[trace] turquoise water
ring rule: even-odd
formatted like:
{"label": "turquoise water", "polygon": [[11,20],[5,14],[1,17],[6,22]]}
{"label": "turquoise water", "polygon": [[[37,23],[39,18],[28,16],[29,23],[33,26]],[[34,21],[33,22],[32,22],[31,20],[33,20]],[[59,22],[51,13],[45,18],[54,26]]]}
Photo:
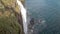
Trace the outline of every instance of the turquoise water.
{"label": "turquoise water", "polygon": [[[46,21],[46,23],[47,27],[41,32],[38,33],[40,34],[60,34],[60,0],[26,0],[26,3],[29,13],[31,13],[31,17],[33,17],[39,19],[41,18],[39,17],[43,17]],[[43,32],[44,32],[45,33],[43,33]]]}

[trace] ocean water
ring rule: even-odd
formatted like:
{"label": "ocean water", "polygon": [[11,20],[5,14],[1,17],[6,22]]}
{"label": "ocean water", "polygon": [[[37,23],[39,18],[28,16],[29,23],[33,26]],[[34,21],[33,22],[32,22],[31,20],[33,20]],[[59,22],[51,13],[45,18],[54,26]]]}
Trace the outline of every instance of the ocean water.
{"label": "ocean water", "polygon": [[41,17],[45,19],[46,23],[45,21],[45,25],[48,25],[40,32],[37,33],[40,34],[60,34],[60,0],[26,0],[26,6],[30,14],[30,18],[31,17],[38,19],[41,19]]}

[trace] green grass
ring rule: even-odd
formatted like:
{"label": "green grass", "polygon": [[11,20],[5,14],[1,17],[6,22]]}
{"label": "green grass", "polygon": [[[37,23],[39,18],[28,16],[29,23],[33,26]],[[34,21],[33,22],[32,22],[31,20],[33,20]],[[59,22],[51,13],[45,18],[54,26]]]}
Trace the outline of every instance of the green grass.
{"label": "green grass", "polygon": [[14,16],[7,17],[5,16],[1,16],[0,19],[0,34],[19,34],[19,29],[21,32],[21,28],[17,20]]}

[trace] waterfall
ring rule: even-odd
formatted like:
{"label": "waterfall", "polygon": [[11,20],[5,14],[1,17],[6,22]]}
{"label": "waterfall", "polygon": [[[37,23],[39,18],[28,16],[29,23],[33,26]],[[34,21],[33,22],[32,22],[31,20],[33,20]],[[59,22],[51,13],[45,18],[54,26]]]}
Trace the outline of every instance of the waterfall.
{"label": "waterfall", "polygon": [[27,34],[27,23],[26,16],[27,18],[26,14],[26,10],[21,2],[22,1],[17,0],[17,2],[20,8],[19,8],[21,11],[23,22],[24,33]]}

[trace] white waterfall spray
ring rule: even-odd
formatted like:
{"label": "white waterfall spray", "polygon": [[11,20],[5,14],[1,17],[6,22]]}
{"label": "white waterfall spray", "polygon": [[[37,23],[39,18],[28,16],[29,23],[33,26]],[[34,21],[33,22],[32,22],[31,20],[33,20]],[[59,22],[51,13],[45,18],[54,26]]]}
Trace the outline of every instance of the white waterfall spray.
{"label": "white waterfall spray", "polygon": [[17,0],[17,2],[20,8],[22,16],[23,22],[24,33],[27,34],[27,25],[26,14],[26,10],[21,2],[22,1]]}

